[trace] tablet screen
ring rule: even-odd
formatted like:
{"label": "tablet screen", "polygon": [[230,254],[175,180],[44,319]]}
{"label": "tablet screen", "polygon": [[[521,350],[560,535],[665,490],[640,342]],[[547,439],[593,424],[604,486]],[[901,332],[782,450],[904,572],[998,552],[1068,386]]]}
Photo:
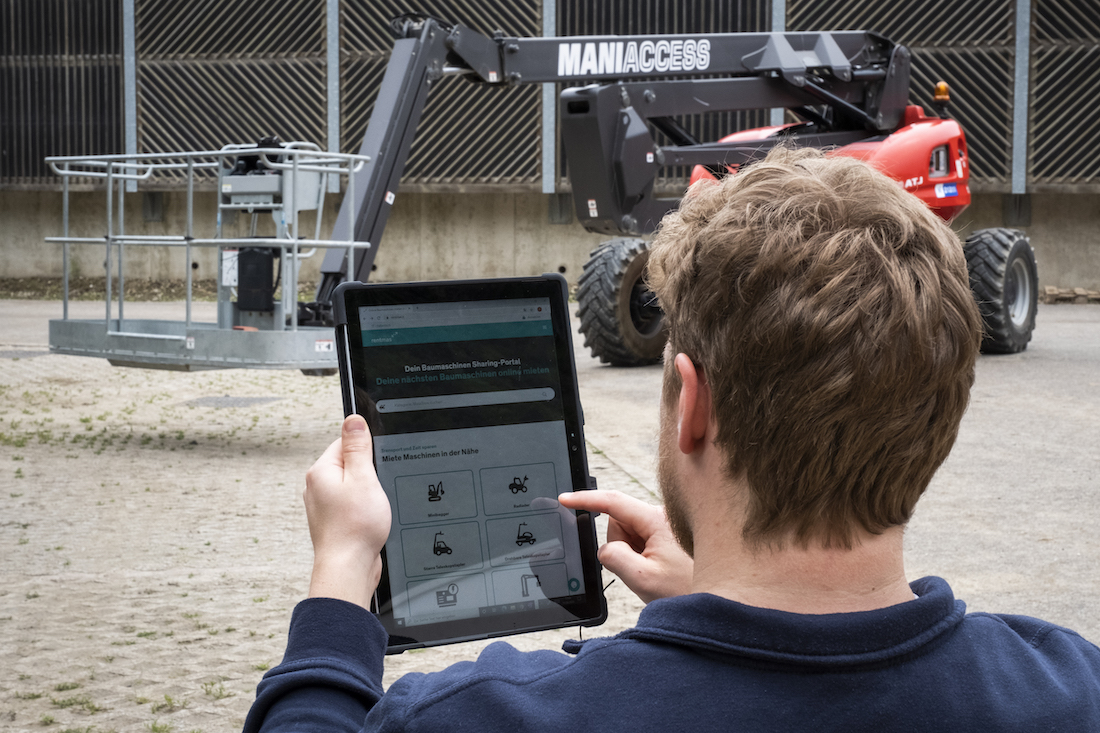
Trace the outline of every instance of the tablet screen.
{"label": "tablet screen", "polygon": [[587,488],[587,472],[565,305],[560,282],[553,278],[523,281],[371,286],[345,291],[348,326],[346,344],[354,410],[366,416],[373,432],[376,470],[393,508],[392,529],[384,552],[385,570],[378,596],[378,610],[395,649],[589,622],[603,613],[591,525],[557,503],[558,493]]}

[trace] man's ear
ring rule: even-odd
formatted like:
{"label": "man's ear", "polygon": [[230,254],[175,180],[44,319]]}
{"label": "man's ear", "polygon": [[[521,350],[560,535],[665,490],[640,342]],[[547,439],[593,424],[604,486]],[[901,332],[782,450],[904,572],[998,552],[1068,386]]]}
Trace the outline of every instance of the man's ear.
{"label": "man's ear", "polygon": [[705,439],[711,415],[711,395],[704,375],[685,353],[678,353],[673,363],[680,377],[681,387],[677,407],[677,420],[678,446],[682,453],[691,454],[699,447],[699,443]]}

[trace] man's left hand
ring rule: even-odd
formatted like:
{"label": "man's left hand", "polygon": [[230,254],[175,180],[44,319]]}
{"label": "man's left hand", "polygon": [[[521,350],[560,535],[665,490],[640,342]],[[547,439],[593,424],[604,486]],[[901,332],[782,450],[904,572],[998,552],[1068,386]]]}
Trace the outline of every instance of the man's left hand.
{"label": "man's left hand", "polygon": [[341,438],[333,442],[307,473],[304,498],[315,557],[308,596],[342,599],[368,608],[381,576],[381,551],[388,537],[392,520],[389,502],[378,480],[373,463],[372,438],[363,417],[351,414],[343,423]]}

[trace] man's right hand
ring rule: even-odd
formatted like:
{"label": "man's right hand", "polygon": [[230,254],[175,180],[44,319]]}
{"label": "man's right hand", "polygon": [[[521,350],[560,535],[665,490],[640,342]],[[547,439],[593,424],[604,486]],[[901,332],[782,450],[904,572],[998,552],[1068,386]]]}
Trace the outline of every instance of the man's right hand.
{"label": "man's right hand", "polygon": [[617,576],[646,603],[659,598],[681,595],[691,592],[693,561],[674,539],[663,509],[613,490],[588,490],[559,495],[559,499],[562,505],[570,509],[608,514],[607,542],[599,548],[598,557],[602,564]]}

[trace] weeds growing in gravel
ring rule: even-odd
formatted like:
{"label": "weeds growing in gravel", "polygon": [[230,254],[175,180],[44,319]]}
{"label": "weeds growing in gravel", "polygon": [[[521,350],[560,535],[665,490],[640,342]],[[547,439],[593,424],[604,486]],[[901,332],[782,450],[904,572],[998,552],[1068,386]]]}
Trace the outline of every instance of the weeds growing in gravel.
{"label": "weeds growing in gravel", "polygon": [[183,700],[177,700],[165,693],[163,702],[154,703],[150,709],[154,714],[164,712],[170,713],[186,707],[187,702]]}
{"label": "weeds growing in gravel", "polygon": [[209,681],[202,684],[203,690],[206,695],[213,698],[214,700],[218,700],[234,696],[233,692],[226,690],[222,682]]}
{"label": "weeds growing in gravel", "polygon": [[62,709],[66,709],[76,707],[84,710],[89,713],[96,713],[105,710],[91,700],[89,696],[85,695],[75,696],[75,697],[59,699],[52,696],[50,698],[51,703],[56,707]]}

